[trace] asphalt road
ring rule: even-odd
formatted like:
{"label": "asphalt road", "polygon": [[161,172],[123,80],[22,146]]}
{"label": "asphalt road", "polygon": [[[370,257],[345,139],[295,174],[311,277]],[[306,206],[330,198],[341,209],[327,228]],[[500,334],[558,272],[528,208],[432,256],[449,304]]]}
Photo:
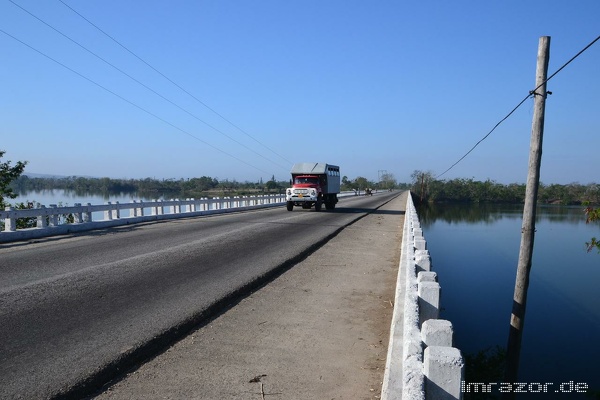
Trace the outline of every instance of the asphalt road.
{"label": "asphalt road", "polygon": [[0,245],[0,398],[40,399],[66,397],[79,398],[138,362],[142,361],[168,346],[240,296],[291,267],[344,228],[397,195],[385,193],[374,196],[342,198],[335,212],[296,209],[289,213],[284,207],[258,211],[148,223],[22,243]]}

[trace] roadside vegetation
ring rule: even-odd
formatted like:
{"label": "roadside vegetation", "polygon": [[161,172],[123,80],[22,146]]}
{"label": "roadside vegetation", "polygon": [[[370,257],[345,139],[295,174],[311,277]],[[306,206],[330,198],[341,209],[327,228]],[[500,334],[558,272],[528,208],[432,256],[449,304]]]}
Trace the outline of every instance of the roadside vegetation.
{"label": "roadside vegetation", "polygon": [[[63,177],[30,177],[23,173],[27,163],[19,161],[14,165],[9,161],[0,164],[0,206],[4,209],[7,205],[19,209],[35,207],[33,202],[9,204],[7,200],[15,198],[17,193],[58,189],[68,190],[83,194],[108,194],[131,193],[146,197],[199,198],[203,197],[234,196],[283,193],[290,184],[289,180],[277,181],[273,175],[268,181],[242,182],[205,176],[185,179],[123,179],[83,177],[79,176]],[[423,203],[491,203],[524,204],[526,184],[517,183],[501,184],[492,180],[480,181],[462,178],[447,180],[436,180],[432,172],[415,170],[411,176],[412,183],[398,183],[392,174],[382,174],[376,182],[360,176],[353,179],[343,176],[341,182],[341,191],[361,191],[367,188],[378,190],[412,190],[416,201]],[[588,223],[600,221],[600,185],[595,183],[584,184],[572,183],[565,185],[540,183],[537,201],[541,204],[582,206]],[[595,248],[600,252],[600,242],[594,237],[587,243],[589,251]],[[19,224],[32,225],[34,221],[20,221]],[[0,150],[0,160],[6,152]]]}
{"label": "roadside vegetation", "polygon": [[[415,171],[412,176],[413,180],[411,189],[419,201],[435,203],[495,203],[518,204],[524,203],[526,185],[517,183],[501,184],[491,180],[481,181],[461,178],[449,180],[435,180],[430,172]],[[541,183],[538,192],[538,203],[543,204],[568,205],[580,205],[587,204],[591,206],[600,205],[600,184],[592,183],[584,185],[577,183],[571,183],[566,185]]]}
{"label": "roadside vegetation", "polygon": [[[155,179],[151,178],[139,179],[121,179],[80,177],[76,176],[66,177],[30,177],[24,174],[14,179],[10,187],[16,193],[57,189],[70,190],[79,193],[137,193],[142,195],[161,194],[169,194],[182,197],[194,197],[248,195],[268,193],[282,193],[290,184],[289,180],[277,181],[274,176],[269,181],[247,182],[242,182],[227,179],[223,180],[206,176],[186,179]],[[342,179],[342,190],[362,190],[366,188],[383,189],[409,189],[409,184],[399,185],[391,175],[382,176],[381,182],[373,182],[361,176],[351,180],[346,175]]]}

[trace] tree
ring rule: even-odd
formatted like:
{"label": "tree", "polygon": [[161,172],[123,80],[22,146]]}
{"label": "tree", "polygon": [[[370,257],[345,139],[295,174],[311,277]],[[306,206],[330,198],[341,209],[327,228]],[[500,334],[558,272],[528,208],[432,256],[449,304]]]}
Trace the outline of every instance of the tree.
{"label": "tree", "polygon": [[[0,206],[3,210],[8,204],[5,201],[5,199],[13,199],[17,197],[17,196],[9,186],[11,182],[19,177],[23,172],[27,163],[26,161],[24,162],[18,161],[15,166],[11,166],[11,161],[7,161],[0,164]],[[5,155],[5,151],[0,150],[0,160]]]}
{"label": "tree", "polygon": [[275,178],[274,174],[271,179],[272,180],[267,181],[266,184],[266,188],[269,190],[277,189],[278,187],[278,185],[275,179]]}
{"label": "tree", "polygon": [[360,177],[355,178],[354,183],[358,190],[364,189],[370,186],[371,186],[367,178],[362,177],[358,176]]}
{"label": "tree", "polygon": [[[586,217],[586,224],[594,221],[600,221],[600,208],[593,208],[589,206],[585,209]],[[589,253],[593,248],[597,248],[600,254],[600,241],[596,237],[592,237],[589,242],[585,242]]]}
{"label": "tree", "polygon": [[420,200],[423,201],[427,197],[429,184],[434,180],[433,173],[429,171],[426,172],[418,170],[414,170],[411,175],[412,183],[413,181],[413,186],[412,190],[416,193],[420,193]]}
{"label": "tree", "polygon": [[392,173],[385,173],[381,175],[380,180],[380,188],[383,189],[392,189],[396,187],[397,185],[396,179]]}

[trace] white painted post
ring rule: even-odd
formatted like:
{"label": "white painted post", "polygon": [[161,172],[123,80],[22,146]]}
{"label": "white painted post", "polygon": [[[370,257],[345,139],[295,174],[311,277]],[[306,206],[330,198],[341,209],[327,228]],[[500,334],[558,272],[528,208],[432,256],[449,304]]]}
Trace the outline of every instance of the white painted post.
{"label": "white painted post", "polygon": [[117,200],[115,203],[115,209],[113,215],[115,220],[116,219],[120,219],[120,204]]}
{"label": "white painted post", "polygon": [[429,319],[422,324],[421,335],[423,343],[427,346],[438,346],[453,347],[453,327],[450,321],[438,319]]}
{"label": "white painted post", "polygon": [[107,210],[104,211],[104,219],[107,220],[112,220],[113,215],[112,212],[111,207],[112,203],[111,202],[107,202],[105,203],[108,207],[107,206]]}
{"label": "white painted post", "polygon": [[57,206],[56,204],[50,204],[50,207],[53,209],[49,217],[49,225],[53,227],[56,226],[58,226],[58,215],[56,210]]}
{"label": "white painted post", "polygon": [[37,228],[45,228],[48,226],[47,211],[46,206],[44,205],[40,205],[40,214],[37,216],[37,220],[36,224]]}
{"label": "white painted post", "polygon": [[4,208],[6,209],[4,210],[8,212],[8,216],[5,220],[5,232],[12,232],[16,231],[16,220],[13,207],[8,206]]}
{"label": "white painted post", "polygon": [[425,349],[424,353],[425,399],[438,400],[462,399],[461,384],[464,377],[464,362],[461,354],[459,350],[452,347],[434,346],[430,346]]}
{"label": "white painted post", "polygon": [[418,272],[417,279],[417,283],[426,282],[437,282],[437,273],[433,271],[420,271],[422,272]]}
{"label": "white painted post", "polygon": [[423,236],[415,236],[414,240],[414,244],[415,250],[426,250],[426,241]]}
{"label": "white painted post", "polygon": [[79,208],[73,213],[74,219],[74,223],[77,224],[82,223],[83,218],[82,215],[83,214],[82,211],[81,203],[75,203],[74,206]]}
{"label": "white painted post", "polygon": [[415,263],[417,267],[417,272],[424,271],[430,271],[431,269],[431,260],[430,255],[428,250],[415,250]]}
{"label": "white painted post", "polygon": [[91,222],[92,220],[92,212],[90,211],[91,205],[91,203],[87,203],[87,207],[86,211],[83,216],[84,223],[85,222]]}
{"label": "white painted post", "polygon": [[418,284],[418,296],[419,318],[420,324],[429,319],[439,319],[440,295],[441,288],[438,282],[429,282],[425,281]]}

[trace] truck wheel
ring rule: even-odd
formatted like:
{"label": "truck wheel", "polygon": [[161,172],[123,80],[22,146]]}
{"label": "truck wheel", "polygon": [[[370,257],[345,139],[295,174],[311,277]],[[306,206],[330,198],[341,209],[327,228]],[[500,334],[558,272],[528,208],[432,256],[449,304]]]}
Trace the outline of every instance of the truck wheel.
{"label": "truck wheel", "polygon": [[293,202],[289,201],[286,203],[287,209],[288,211],[292,211],[294,206]]}
{"label": "truck wheel", "polygon": [[315,203],[315,211],[319,212],[320,210],[321,212],[322,203],[322,199],[319,198]]}

